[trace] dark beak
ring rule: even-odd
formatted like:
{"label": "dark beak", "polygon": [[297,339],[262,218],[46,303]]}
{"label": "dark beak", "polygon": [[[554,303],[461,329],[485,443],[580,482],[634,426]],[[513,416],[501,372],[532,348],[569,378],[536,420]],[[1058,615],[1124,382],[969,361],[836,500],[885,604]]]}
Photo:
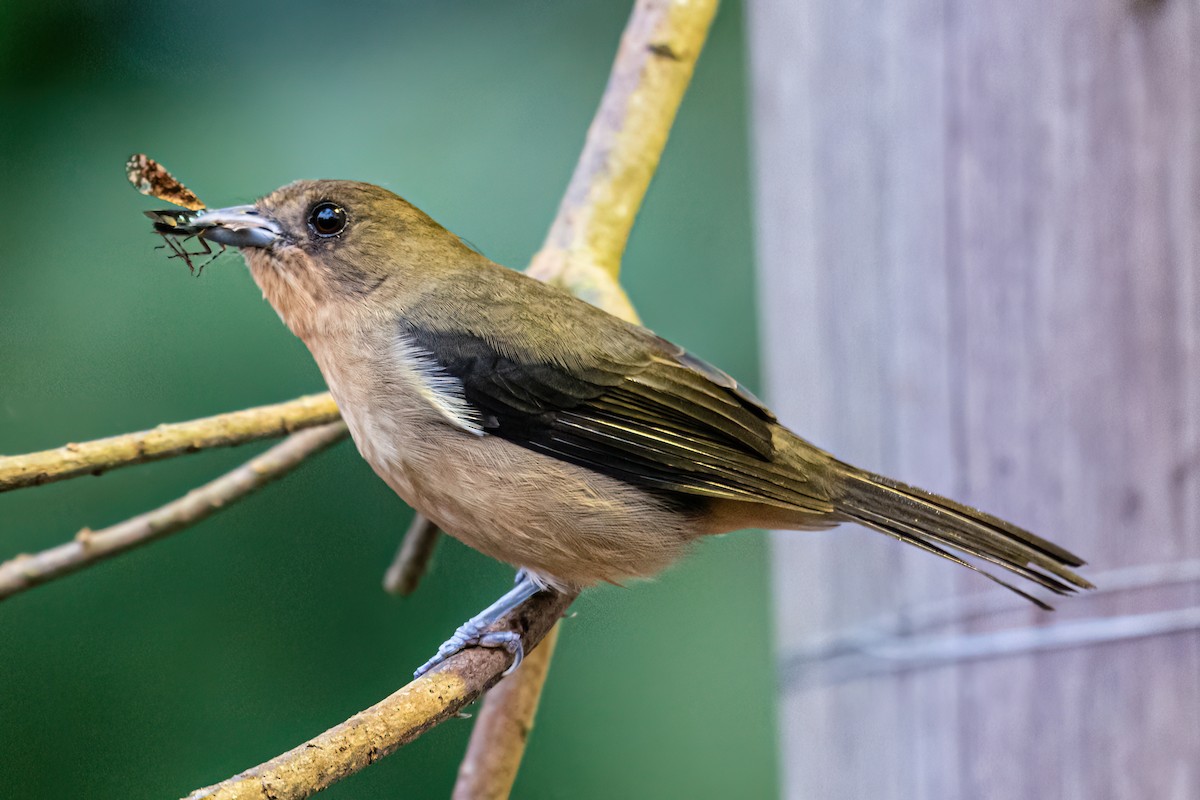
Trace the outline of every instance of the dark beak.
{"label": "dark beak", "polygon": [[246,247],[269,248],[282,238],[282,229],[274,219],[261,213],[253,204],[219,209],[208,209],[197,212],[164,211],[158,212],[146,212],[147,216],[155,221],[155,230],[161,234],[187,236],[198,235],[215,243],[241,248]]}

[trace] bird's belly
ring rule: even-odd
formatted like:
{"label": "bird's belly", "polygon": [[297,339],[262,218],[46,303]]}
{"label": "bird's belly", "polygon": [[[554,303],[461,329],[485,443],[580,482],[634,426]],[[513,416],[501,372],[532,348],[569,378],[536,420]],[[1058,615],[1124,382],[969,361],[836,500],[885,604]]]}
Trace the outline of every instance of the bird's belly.
{"label": "bird's belly", "polygon": [[376,471],[405,501],[464,543],[496,559],[531,570],[555,585],[578,588],[603,581],[616,583],[657,573],[681,555],[687,543],[699,533],[689,516],[666,507],[661,500],[633,486],[535,452],[490,435],[477,436],[432,418],[408,421],[342,409],[361,453]]}

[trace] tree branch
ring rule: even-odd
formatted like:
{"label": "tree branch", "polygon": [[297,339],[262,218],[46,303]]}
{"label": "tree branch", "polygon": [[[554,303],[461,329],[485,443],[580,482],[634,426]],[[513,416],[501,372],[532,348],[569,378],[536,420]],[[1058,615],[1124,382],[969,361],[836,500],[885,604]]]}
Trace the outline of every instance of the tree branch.
{"label": "tree branch", "polygon": [[102,530],[82,529],[71,542],[31,555],[20,555],[0,565],[0,601],[11,596],[197,523],[270,482],[288,473],[310,456],[328,447],[346,436],[347,428],[339,421],[292,434],[289,438],[232,471],[170,503]]}
{"label": "tree branch", "polygon": [[570,287],[579,295],[615,314],[614,308],[629,305],[623,294],[613,296],[621,259],[636,215],[657,166],[718,5],[717,0],[638,0],[625,31],[602,101],[588,133],[585,147],[546,241],[528,272],[536,277]]}
{"label": "tree branch", "polygon": [[508,797],[513,786],[532,727],[558,634],[559,628],[555,625],[537,650],[525,659],[517,671],[503,680],[489,693],[474,725],[467,752],[461,764],[452,797],[456,800],[501,800]]}
{"label": "tree branch", "polygon": [[434,553],[440,537],[440,531],[435,523],[418,513],[414,518],[391,565],[385,574],[383,588],[390,593],[402,596],[407,596],[414,592],[427,569]]}
{"label": "tree branch", "polygon": [[[456,655],[377,704],[286,753],[220,783],[193,792],[187,800],[296,800],[309,796],[379,760],[461,710],[498,682],[511,658],[505,650],[472,647]],[[523,642],[532,659],[538,651],[536,647],[573,601],[574,596],[546,591],[532,597],[490,629],[513,629],[521,632]],[[523,665],[513,677],[525,669]]]}
{"label": "tree branch", "polygon": [[298,398],[294,400],[180,423],[164,424],[150,430],[76,444],[68,444],[60,448],[24,455],[0,457],[0,492],[48,483],[89,474],[98,475],[110,469],[164,459],[209,448],[234,446],[262,439],[283,436],[304,428],[331,423],[339,420],[339,411],[328,393]]}

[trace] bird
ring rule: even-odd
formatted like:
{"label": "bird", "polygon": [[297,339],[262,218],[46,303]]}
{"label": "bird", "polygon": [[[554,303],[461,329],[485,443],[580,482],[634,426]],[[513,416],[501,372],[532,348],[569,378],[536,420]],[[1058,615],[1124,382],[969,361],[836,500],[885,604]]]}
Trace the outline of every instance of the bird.
{"label": "bird", "polygon": [[1012,523],[941,496],[850,465],[790,431],[767,406],[731,376],[639,325],[622,320],[558,288],[496,264],[406,200],[380,186],[340,179],[289,183],[250,205],[182,212],[149,212],[161,234],[190,235],[239,249],[253,278],[282,321],[309,348],[363,458],[399,497],[464,544],[519,569],[513,588],[459,628],[415,674],[420,675],[468,646],[506,648],[516,669],[524,652],[517,633],[487,628],[542,589],[568,592],[655,576],[681,557],[696,539],[743,529],[819,530],[853,522],[978,572],[1045,609],[1045,601],[976,563],[990,564],[1056,595],[1094,587],[1074,570],[1085,563],[1071,552]]}

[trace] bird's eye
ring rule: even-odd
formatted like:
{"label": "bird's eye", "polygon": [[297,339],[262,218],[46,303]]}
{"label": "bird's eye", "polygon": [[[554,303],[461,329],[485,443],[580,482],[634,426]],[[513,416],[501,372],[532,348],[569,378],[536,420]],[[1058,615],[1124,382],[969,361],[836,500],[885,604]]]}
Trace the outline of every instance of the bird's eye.
{"label": "bird's eye", "polygon": [[314,206],[310,213],[308,222],[310,228],[317,236],[325,238],[338,235],[344,230],[347,224],[347,215],[344,209],[335,203],[327,201],[322,201]]}

